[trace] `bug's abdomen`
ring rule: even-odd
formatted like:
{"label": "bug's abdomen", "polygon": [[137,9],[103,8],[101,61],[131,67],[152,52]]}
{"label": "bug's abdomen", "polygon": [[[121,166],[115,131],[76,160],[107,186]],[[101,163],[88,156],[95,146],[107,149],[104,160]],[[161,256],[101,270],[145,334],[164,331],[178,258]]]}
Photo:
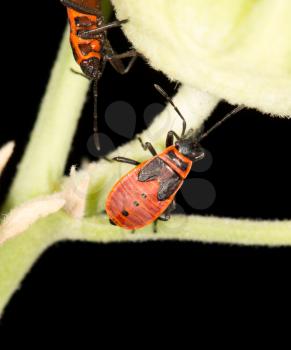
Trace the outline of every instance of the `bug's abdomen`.
{"label": "bug's abdomen", "polygon": [[70,26],[70,39],[71,45],[76,62],[80,65],[85,61],[89,60],[93,58],[100,60],[101,58],[101,52],[103,44],[103,39],[104,34],[102,32],[97,38],[91,39],[83,39],[79,36],[80,32],[89,30],[96,29],[98,25],[98,19],[96,16],[79,12],[71,8],[67,8],[68,15]]}
{"label": "bug's abdomen", "polygon": [[138,166],[126,175],[114,186],[107,199],[106,206],[106,211],[110,219],[117,225],[129,229],[135,229],[143,227],[151,223],[159,217],[167,208],[171,203],[176,193],[182,184],[183,183],[182,179],[177,188],[171,196],[165,200],[158,200],[158,193],[160,189],[160,185],[159,178],[144,182],[139,181],[138,177],[141,170],[148,161]]}

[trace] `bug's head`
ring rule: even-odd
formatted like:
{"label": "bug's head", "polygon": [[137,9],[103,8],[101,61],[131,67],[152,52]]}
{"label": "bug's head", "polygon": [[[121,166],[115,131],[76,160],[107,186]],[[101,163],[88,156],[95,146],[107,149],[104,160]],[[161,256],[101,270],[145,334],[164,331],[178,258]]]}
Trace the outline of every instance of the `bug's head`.
{"label": "bug's head", "polygon": [[83,61],[82,61],[80,65],[83,72],[89,79],[94,80],[98,79],[100,75],[100,62],[97,58],[93,57],[90,58]]}
{"label": "bug's head", "polygon": [[180,153],[194,162],[198,161],[204,158],[205,157],[205,153],[198,140],[196,135],[192,129],[190,129],[185,135],[178,140],[176,141],[175,146]]}
{"label": "bug's head", "polygon": [[229,118],[243,109],[244,107],[243,105],[239,105],[226,115],[209,129],[205,132],[202,135],[200,130],[198,133],[193,131],[193,129],[189,129],[186,133],[187,128],[186,121],[179,109],[176,106],[173,101],[163,89],[159,85],[155,84],[153,85],[159,93],[170,103],[182,121],[182,130],[181,137],[174,133],[177,140],[175,146],[179,152],[193,161],[193,162],[198,161],[204,158],[205,154],[201,146],[200,145],[200,141],[207,137],[210,133],[214,130]]}

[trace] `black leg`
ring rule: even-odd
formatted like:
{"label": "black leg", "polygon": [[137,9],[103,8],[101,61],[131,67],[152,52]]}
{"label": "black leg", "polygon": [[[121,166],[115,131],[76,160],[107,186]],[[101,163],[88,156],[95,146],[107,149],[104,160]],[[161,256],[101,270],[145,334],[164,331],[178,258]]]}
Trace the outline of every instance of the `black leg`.
{"label": "black leg", "polygon": [[159,93],[170,103],[181,119],[183,123],[181,136],[183,136],[185,133],[187,125],[186,121],[179,109],[176,106],[173,101],[168,95],[159,85],[155,84],[154,85],[154,86]]}
{"label": "black leg", "polygon": [[84,73],[74,70],[76,69],[70,68],[70,71],[75,74],[78,75],[83,76],[81,77],[88,79],[86,80],[90,80]]}
{"label": "black leg", "polygon": [[96,79],[97,80],[93,80],[93,97],[94,101],[93,108],[93,139],[96,150],[99,151],[100,149],[100,141],[98,131],[98,120],[97,107],[98,89],[98,80]]}
{"label": "black leg", "polygon": [[[126,52],[121,54],[115,55],[111,57],[106,56],[105,59],[105,60],[109,61],[112,66],[118,73],[123,75],[128,73],[132,67],[138,56],[135,50],[130,50]],[[125,58],[129,58],[127,57],[132,57],[126,67],[124,65],[121,59]]]}
{"label": "black leg", "polygon": [[179,136],[173,131],[172,130],[167,133],[166,142],[166,148],[173,145],[174,141],[174,137],[176,137],[177,140],[179,140]]}
{"label": "black leg", "polygon": [[[104,56],[104,61],[108,61],[117,72],[121,74],[125,74],[129,72],[129,71],[133,65],[138,55],[138,53],[133,49],[126,52],[120,54],[116,54],[109,42],[108,39],[105,44],[105,50],[106,54]],[[122,61],[122,59],[126,58],[130,58],[131,56],[131,59],[126,67],[124,65]]]}
{"label": "black leg", "polygon": [[99,34],[108,30],[109,29],[119,27],[123,24],[128,22],[128,20],[123,20],[119,21],[117,20],[99,27],[95,29],[88,30],[78,33],[78,36],[82,39],[93,39],[97,37],[98,35]]}
{"label": "black leg", "polygon": [[152,155],[155,156],[157,155],[157,152],[156,151],[150,142],[146,142],[145,145],[140,137],[138,137],[139,142],[140,142],[142,147],[145,151],[148,150],[149,150]]}
{"label": "black leg", "polygon": [[[132,57],[130,61],[129,62],[126,67],[125,67],[120,59],[115,57],[115,56],[110,59],[109,61],[111,65],[119,74],[123,75],[128,73],[132,67],[136,60],[137,56],[137,55],[133,56],[125,56],[128,57]],[[122,67],[121,65],[120,63],[122,63]]]}
{"label": "black leg", "polygon": [[120,156],[112,158],[112,160],[123,163],[125,163],[137,166],[138,164],[139,166],[140,162],[124,157],[118,157]]}
{"label": "black leg", "polygon": [[171,204],[170,204],[166,210],[158,219],[159,220],[164,221],[168,221],[170,219],[171,215],[171,213],[175,210],[176,206],[176,202],[174,199]]}
{"label": "black leg", "polygon": [[164,222],[169,220],[169,217],[168,217],[161,215],[157,220],[161,221],[165,221]]}
{"label": "black leg", "polygon": [[112,163],[114,160],[105,156],[100,156],[99,158],[100,160],[104,160],[110,163]]}
{"label": "black leg", "polygon": [[178,82],[177,80],[174,88],[174,90],[175,92],[180,84],[179,80]]}
{"label": "black leg", "polygon": [[158,220],[163,221],[168,221],[170,219],[171,213],[175,210],[176,206],[176,205],[175,198],[166,210],[158,219],[153,222],[153,232],[155,233],[159,232],[157,230],[157,226]]}
{"label": "black leg", "polygon": [[156,234],[157,232],[157,221],[159,220],[155,220],[153,223],[153,233]]}
{"label": "black leg", "polygon": [[106,56],[106,59],[110,61],[111,60],[116,60],[120,59],[129,58],[131,57],[136,58],[138,55],[137,51],[133,49],[131,50],[129,50],[120,54],[116,54],[114,51],[112,55],[110,55]]}

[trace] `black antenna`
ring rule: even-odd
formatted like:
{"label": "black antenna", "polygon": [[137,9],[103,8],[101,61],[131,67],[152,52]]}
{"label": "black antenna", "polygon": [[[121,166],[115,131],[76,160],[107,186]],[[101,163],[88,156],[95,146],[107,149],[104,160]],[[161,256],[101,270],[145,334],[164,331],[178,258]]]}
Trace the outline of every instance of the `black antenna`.
{"label": "black antenna", "polygon": [[93,138],[95,146],[98,152],[100,149],[100,142],[98,133],[98,129],[97,112],[97,107],[98,89],[98,81],[99,80],[95,79],[93,81],[93,91],[94,103],[93,122]]}
{"label": "black antenna", "polygon": [[159,85],[155,84],[154,85],[155,89],[172,105],[174,109],[183,121],[183,125],[181,137],[185,134],[186,128],[186,121],[182,114],[176,106],[173,101],[168,95]]}
{"label": "black antenna", "polygon": [[239,112],[246,107],[243,105],[239,105],[230,112],[227,114],[219,121],[215,124],[208,130],[203,134],[200,136],[199,141],[199,142],[206,137],[215,129],[228,119],[235,114]]}

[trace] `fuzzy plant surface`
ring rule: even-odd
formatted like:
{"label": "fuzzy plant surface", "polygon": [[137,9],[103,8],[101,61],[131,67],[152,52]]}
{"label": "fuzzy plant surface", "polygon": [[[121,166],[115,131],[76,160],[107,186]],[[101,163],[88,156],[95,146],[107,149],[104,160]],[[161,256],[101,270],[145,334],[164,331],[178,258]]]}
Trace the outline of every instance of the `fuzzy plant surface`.
{"label": "fuzzy plant surface", "polygon": [[129,22],[125,29],[125,33],[133,43],[137,50],[144,54],[154,68],[161,70],[172,79],[224,98],[233,104],[241,104],[258,109],[263,112],[283,116],[291,116],[291,108],[291,4],[290,0],[147,0],[145,4],[144,0],[112,0],[119,19],[128,18]]}
{"label": "fuzzy plant surface", "polygon": [[[260,221],[198,216],[174,215],[169,222],[159,224],[159,235],[153,235],[151,226],[140,230],[134,234],[109,224],[108,219],[103,213],[105,200],[114,182],[132,167],[103,161],[86,163],[78,169],[73,164],[69,176],[64,176],[64,171],[73,138],[90,83],[78,75],[71,73],[70,68],[76,68],[69,44],[67,28],[61,44],[30,140],[19,166],[7,198],[2,207],[0,233],[0,315],[32,265],[49,246],[60,240],[78,240],[103,243],[133,241],[160,240],[166,239],[267,246],[291,245],[291,221]],[[160,69],[172,79],[181,81],[182,85],[174,99],[186,118],[189,126],[195,129],[202,125],[222,98],[232,103],[254,107],[263,112],[283,117],[291,114],[291,52],[290,27],[291,5],[289,1],[279,0],[228,0],[147,0],[146,6],[144,0],[113,0],[119,19],[129,18],[129,22],[122,27],[133,44],[155,68]],[[142,134],[143,139],[151,141],[158,150],[163,150],[164,130],[182,128],[171,106],[167,107]],[[146,154],[139,145],[136,139],[111,152],[110,157],[120,155],[144,161]],[[14,141],[4,146],[0,152],[0,174],[13,152]]]}

